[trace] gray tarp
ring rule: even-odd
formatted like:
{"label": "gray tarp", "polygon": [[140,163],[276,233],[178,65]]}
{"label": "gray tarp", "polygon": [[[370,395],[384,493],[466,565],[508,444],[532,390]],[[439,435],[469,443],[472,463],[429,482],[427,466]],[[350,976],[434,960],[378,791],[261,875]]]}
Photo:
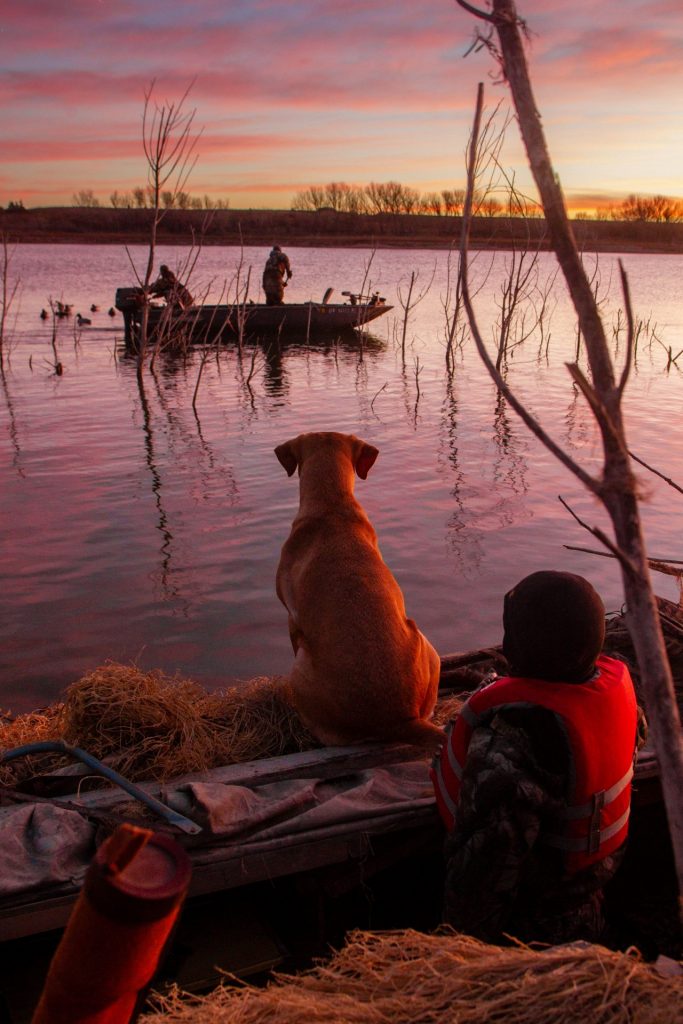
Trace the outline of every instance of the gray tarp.
{"label": "gray tarp", "polygon": [[79,813],[43,803],[1,808],[0,813],[0,895],[15,894],[41,886],[81,880],[86,866],[94,852],[94,826]]}
{"label": "gray tarp", "polygon": [[[353,772],[334,779],[294,779],[251,786],[213,782],[208,772],[205,780],[194,780],[164,787],[162,800],[205,827],[208,841],[213,835],[217,846],[247,845],[257,852],[260,845],[283,836],[318,837],[347,825],[350,831],[388,815],[407,814],[435,803],[425,761],[415,761]],[[94,850],[95,826],[78,812],[45,803],[28,804],[0,809],[0,896],[12,895],[62,882],[80,882]]]}

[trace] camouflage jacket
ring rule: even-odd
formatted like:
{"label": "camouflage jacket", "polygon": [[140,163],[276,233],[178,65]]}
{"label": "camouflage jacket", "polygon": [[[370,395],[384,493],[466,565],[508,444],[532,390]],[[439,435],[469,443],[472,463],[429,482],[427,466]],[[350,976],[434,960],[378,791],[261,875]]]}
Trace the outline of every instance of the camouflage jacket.
{"label": "camouflage jacket", "polygon": [[[571,876],[564,870],[562,853],[539,842],[541,831],[552,824],[563,805],[571,759],[566,740],[552,713],[539,707],[501,710],[472,734],[461,787],[455,829],[446,839],[446,875],[444,919],[455,928],[487,941],[499,942],[508,934],[525,941],[556,943],[579,940],[597,941],[603,931],[602,891],[623,858],[624,846],[601,861]],[[644,740],[647,728],[641,712],[639,746]]]}
{"label": "camouflage jacket", "polygon": [[269,254],[264,271],[264,275],[267,274],[277,273],[283,279],[286,275],[288,279],[292,276],[289,258],[284,252],[274,250]]}
{"label": "camouflage jacket", "polygon": [[161,276],[150,285],[150,295],[164,298],[167,304],[176,306],[182,309],[186,309],[193,305],[193,297],[187,288],[181,284],[174,278],[166,278]]}

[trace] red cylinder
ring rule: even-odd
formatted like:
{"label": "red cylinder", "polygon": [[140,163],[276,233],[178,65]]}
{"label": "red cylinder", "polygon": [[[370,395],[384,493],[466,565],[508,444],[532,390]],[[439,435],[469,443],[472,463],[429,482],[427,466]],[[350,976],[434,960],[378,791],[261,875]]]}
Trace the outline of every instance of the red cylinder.
{"label": "red cylinder", "polygon": [[144,991],[152,978],[187,889],[191,873],[190,860],[184,850],[169,836],[123,825],[99,849],[88,870],[82,890],[51,964],[40,1001],[31,1024],[128,1024]]}

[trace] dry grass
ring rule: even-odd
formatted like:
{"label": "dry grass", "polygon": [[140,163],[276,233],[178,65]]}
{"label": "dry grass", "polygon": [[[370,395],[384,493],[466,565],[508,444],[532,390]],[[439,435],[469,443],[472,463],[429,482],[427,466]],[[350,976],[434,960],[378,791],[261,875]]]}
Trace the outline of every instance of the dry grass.
{"label": "dry grass", "polygon": [[439,700],[435,708],[433,718],[433,722],[437,725],[443,728],[458,716],[464,703],[464,699],[455,695],[450,695]]}
{"label": "dry grass", "polygon": [[[318,745],[282,697],[278,678],[255,678],[242,687],[212,694],[191,680],[169,677],[158,671],[144,672],[135,667],[108,663],[68,687],[63,703],[44,713],[26,715],[0,725],[0,750],[40,740],[62,738],[103,760],[131,780],[153,779],[162,780],[227,764],[310,749]],[[45,757],[18,760],[0,768],[0,782],[8,785],[48,767]],[[51,755],[50,768],[56,763],[55,755]]]}
{"label": "dry grass", "polygon": [[112,766],[130,779],[152,778],[161,780],[222,765],[301,750],[316,745],[280,693],[277,679],[261,678],[252,680],[243,687],[211,694],[192,681],[110,663],[85,677],[67,689],[64,718],[65,740],[82,746],[99,758],[107,757]]}
{"label": "dry grass", "polygon": [[452,933],[426,935],[410,930],[380,934],[352,932],[345,947],[329,961],[297,976],[279,975],[263,989],[242,985],[227,985],[202,998],[177,992],[156,999],[156,1009],[140,1018],[141,1024],[274,1024],[528,1024],[667,1024],[683,1016],[683,979],[665,980],[633,953],[615,953],[596,945],[554,947],[541,952],[522,946],[507,948],[486,945],[468,936]]}
{"label": "dry grass", "polygon": [[[58,703],[41,710],[20,716],[15,719],[6,717],[0,718],[0,751],[9,749],[31,743],[59,739],[62,734],[62,725],[63,703]],[[44,755],[37,757],[26,757],[18,761],[0,765],[0,785],[10,786],[21,778],[29,777],[39,770],[49,770],[50,764],[63,763],[63,759],[55,755]]]}
{"label": "dry grass", "polygon": [[[222,692],[210,693],[194,681],[109,662],[71,685],[65,693],[64,702],[45,710],[18,717],[13,721],[0,721],[0,751],[31,742],[62,738],[108,763],[131,781],[150,779],[162,781],[190,772],[201,772],[213,767],[311,749],[319,746],[282,695],[280,677],[261,677]],[[0,767],[0,784],[11,785],[22,779],[72,761],[54,754],[16,760]],[[462,702],[453,696],[439,703],[434,720],[443,725],[458,714]]]}

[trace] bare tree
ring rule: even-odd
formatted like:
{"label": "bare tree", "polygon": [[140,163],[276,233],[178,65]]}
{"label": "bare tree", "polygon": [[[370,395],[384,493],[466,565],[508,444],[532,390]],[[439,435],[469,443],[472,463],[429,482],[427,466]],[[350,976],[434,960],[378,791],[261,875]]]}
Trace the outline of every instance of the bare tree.
{"label": "bare tree", "polygon": [[413,270],[410,276],[407,293],[403,292],[401,281],[397,286],[397,295],[404,314],[403,319],[401,337],[401,345],[402,363],[405,367],[406,343],[407,328],[410,316],[415,307],[425,298],[429,291],[433,282],[436,270],[436,264],[434,264],[430,280],[423,289],[415,293],[415,286],[419,277],[419,272]]}
{"label": "bare tree", "polygon": [[[481,356],[498,387],[534,434],[605,505],[614,526],[614,542],[596,527],[590,530],[615,556],[620,564],[627,608],[626,615],[639,666],[647,714],[658,760],[679,885],[679,909],[683,915],[683,816],[683,738],[671,672],[662,635],[656,599],[652,589],[638,505],[638,486],[631,469],[621,405],[632,363],[633,321],[627,277],[621,267],[621,278],[629,332],[628,346],[622,373],[617,381],[599,311],[575,242],[558,176],[553,169],[530,80],[522,38],[525,27],[518,15],[513,0],[492,0],[492,11],[482,11],[463,0],[458,4],[488,24],[488,32],[478,35],[479,41],[494,53],[509,84],[527,156],[542,203],[551,238],[581,328],[592,377],[591,384],[575,363],[567,367],[586,399],[600,428],[603,450],[602,475],[592,476],[552,440],[505,384],[486,351],[470,299],[467,282],[467,233],[463,240],[463,295],[474,338]],[[484,90],[480,87],[469,157],[470,169],[475,158]],[[472,177],[470,173],[465,215],[470,219],[472,206]]]}
{"label": "bare tree", "polygon": [[437,192],[431,192],[424,195],[420,202],[420,206],[421,212],[436,216],[440,216],[443,211],[443,198],[441,194]]}
{"label": "bare tree", "polygon": [[10,244],[8,236],[0,232],[0,368],[4,365],[6,335],[9,312],[16,297],[20,282],[19,278],[12,280],[10,269],[16,246]]}
{"label": "bare tree", "polygon": [[116,189],[110,196],[110,201],[113,208],[118,209],[131,208],[134,204],[133,196],[131,192],[126,192],[120,193]]}
{"label": "bare tree", "polygon": [[99,200],[95,195],[93,189],[82,189],[73,194],[73,202],[75,207],[95,208],[100,206]]}
{"label": "bare tree", "polygon": [[683,218],[683,203],[669,197],[658,195],[651,197],[645,197],[632,194],[618,206],[611,209],[610,215],[613,220],[635,221],[680,222]]}
{"label": "bare tree", "polygon": [[[147,263],[144,274],[138,278],[143,290],[144,299],[138,345],[138,375],[141,375],[146,353],[149,316],[149,289],[152,279],[156,250],[158,228],[169,208],[176,204],[178,197],[185,194],[184,189],[196,162],[195,149],[198,137],[192,133],[195,110],[187,110],[185,106],[191,84],[177,103],[166,101],[159,103],[154,99],[155,82],[153,81],[145,93],[142,126],[143,149],[147,165],[147,193],[153,213],[151,221]],[[134,195],[137,201],[144,200],[144,191],[136,189]],[[165,191],[169,193],[169,206],[164,205],[162,195]]]}
{"label": "bare tree", "polygon": [[454,190],[447,190],[441,192],[444,205],[444,212],[448,215],[461,215],[462,213],[465,196],[465,191],[460,189]]}
{"label": "bare tree", "polygon": [[415,212],[419,205],[420,197],[416,190],[393,181],[383,183],[371,182],[364,190],[370,212],[399,214]]}

